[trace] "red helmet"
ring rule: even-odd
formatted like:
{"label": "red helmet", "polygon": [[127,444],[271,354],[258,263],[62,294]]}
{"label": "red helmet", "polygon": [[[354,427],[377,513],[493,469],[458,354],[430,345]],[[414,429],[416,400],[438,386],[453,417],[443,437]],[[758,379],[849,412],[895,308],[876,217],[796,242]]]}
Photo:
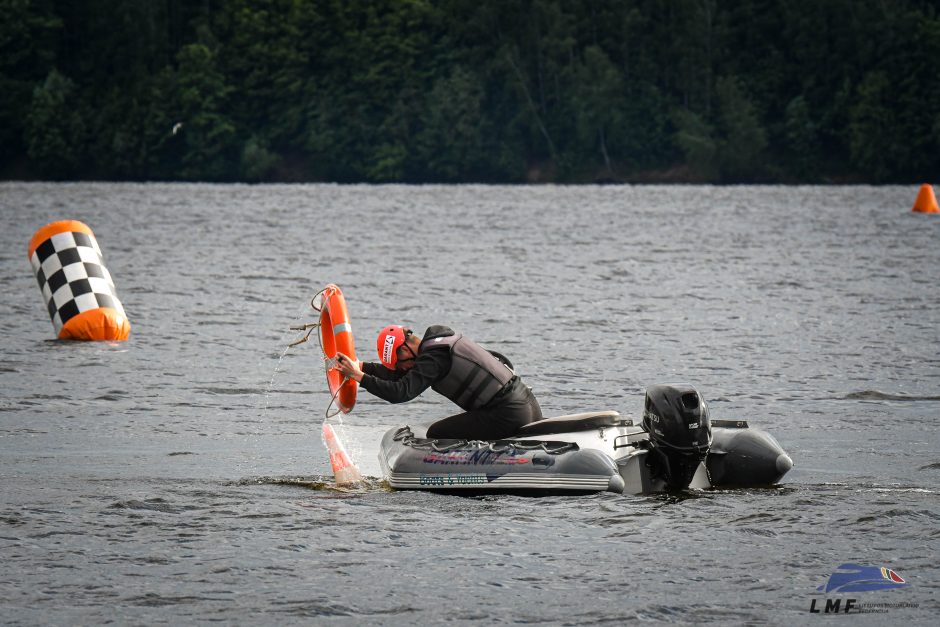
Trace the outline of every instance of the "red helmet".
{"label": "red helmet", "polygon": [[397,354],[397,350],[406,341],[406,331],[404,327],[399,325],[390,325],[381,330],[377,339],[377,352],[382,365],[389,369],[394,370],[398,361]]}

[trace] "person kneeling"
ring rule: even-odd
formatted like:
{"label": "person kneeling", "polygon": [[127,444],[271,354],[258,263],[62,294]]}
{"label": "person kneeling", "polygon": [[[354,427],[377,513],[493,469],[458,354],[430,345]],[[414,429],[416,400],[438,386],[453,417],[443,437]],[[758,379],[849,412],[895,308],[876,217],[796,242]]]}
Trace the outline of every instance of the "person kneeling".
{"label": "person kneeling", "polygon": [[542,419],[541,409],[533,393],[512,370],[508,360],[483,348],[465,336],[444,325],[431,325],[420,338],[409,329],[399,325],[389,325],[380,332],[377,339],[377,350],[380,362],[356,362],[339,352],[336,367],[342,374],[355,380],[368,392],[391,403],[407,402],[417,397],[429,387],[454,402],[464,411],[433,423],[427,430],[427,438],[492,440],[513,437],[523,425]]}

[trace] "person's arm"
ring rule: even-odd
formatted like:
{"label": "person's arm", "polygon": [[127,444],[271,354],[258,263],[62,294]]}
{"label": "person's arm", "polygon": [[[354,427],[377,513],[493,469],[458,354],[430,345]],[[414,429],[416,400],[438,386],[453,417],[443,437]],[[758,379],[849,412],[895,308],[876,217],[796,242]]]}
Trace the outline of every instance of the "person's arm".
{"label": "person's arm", "polygon": [[[386,379],[370,374],[364,374],[360,382],[361,387],[376,396],[392,403],[401,403],[414,399],[431,386],[448,371],[450,358],[449,351],[443,350],[437,350],[420,354],[417,358],[413,367],[404,373],[393,373],[399,376],[395,379]],[[379,368],[391,372],[378,365],[376,371],[380,372]]]}
{"label": "person's arm", "polygon": [[397,371],[388,369],[379,363],[356,361],[352,360],[342,352],[337,352],[337,361],[335,367],[342,375],[360,383],[364,375],[369,375],[386,380],[397,380],[401,378],[403,374]]}
{"label": "person's arm", "polygon": [[393,381],[401,378],[403,373],[386,368],[382,364],[375,362],[361,362],[360,367],[364,374],[373,376],[380,379]]}

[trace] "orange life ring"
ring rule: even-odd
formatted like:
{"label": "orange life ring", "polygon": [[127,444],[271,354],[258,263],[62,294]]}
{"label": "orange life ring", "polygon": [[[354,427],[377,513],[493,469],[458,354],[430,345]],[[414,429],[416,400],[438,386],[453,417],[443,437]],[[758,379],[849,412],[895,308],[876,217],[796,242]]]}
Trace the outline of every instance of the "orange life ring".
{"label": "orange life ring", "polygon": [[[331,360],[339,351],[356,361],[354,340],[345,299],[339,287],[331,283],[323,290],[320,315],[320,336],[322,349],[326,358]],[[326,374],[330,392],[335,397],[338,408],[344,413],[349,413],[355,405],[358,387],[358,383],[354,380],[350,379],[343,383],[344,376],[334,368],[327,367]]]}

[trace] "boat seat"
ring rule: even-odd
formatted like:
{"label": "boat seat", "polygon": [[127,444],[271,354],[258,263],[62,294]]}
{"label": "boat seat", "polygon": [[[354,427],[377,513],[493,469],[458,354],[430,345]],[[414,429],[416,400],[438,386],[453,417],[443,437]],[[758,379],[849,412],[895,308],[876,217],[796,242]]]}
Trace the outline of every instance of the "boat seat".
{"label": "boat seat", "polygon": [[623,422],[619,413],[615,411],[594,411],[546,418],[523,426],[515,435],[523,437],[573,432],[600,428],[618,426]]}

